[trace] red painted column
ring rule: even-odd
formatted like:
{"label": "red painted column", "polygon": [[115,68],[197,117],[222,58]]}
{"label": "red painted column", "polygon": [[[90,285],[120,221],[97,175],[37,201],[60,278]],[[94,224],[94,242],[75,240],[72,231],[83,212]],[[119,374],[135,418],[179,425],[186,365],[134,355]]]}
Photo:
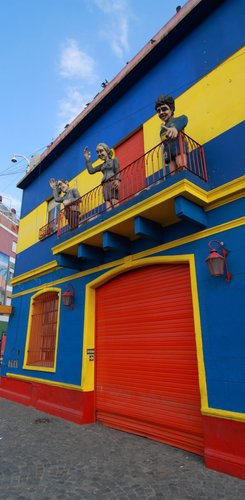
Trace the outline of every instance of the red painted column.
{"label": "red painted column", "polygon": [[0,377],[0,397],[22,404],[33,407],[40,411],[42,411],[73,422],[79,424],[85,424],[94,423],[95,419],[94,404],[94,392],[84,392],[77,390],[66,388],[30,381],[24,381],[12,378],[4,377]]}
{"label": "red painted column", "polygon": [[241,422],[219,418],[209,417],[203,417],[204,429],[204,457],[205,463],[208,468],[234,476],[245,480],[245,423]]}

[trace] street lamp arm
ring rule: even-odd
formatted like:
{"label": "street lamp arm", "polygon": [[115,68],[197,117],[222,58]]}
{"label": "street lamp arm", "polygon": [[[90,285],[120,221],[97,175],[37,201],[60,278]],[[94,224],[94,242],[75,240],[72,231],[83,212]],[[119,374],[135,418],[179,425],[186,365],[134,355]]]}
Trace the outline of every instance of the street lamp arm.
{"label": "street lamp arm", "polygon": [[17,157],[25,159],[29,167],[30,163],[30,160],[24,155],[18,154],[14,154],[11,160],[11,161],[15,163],[17,161],[16,159]]}

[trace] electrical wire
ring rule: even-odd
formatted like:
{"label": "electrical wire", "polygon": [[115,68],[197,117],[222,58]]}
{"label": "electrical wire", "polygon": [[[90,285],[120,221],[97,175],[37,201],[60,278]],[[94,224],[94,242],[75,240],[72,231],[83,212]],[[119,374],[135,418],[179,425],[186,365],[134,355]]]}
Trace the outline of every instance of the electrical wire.
{"label": "electrical wire", "polygon": [[23,170],[13,171],[15,172],[4,173],[0,173],[0,176],[6,176],[13,175],[25,172],[27,170],[25,169],[21,169]]}
{"label": "electrical wire", "polygon": [[[152,101],[138,108],[132,112],[127,114],[120,118],[117,118],[116,122],[112,122],[105,126],[100,129],[102,132],[110,128],[114,128],[115,124],[126,119],[130,118],[135,115],[147,108],[152,107],[154,103]],[[169,91],[169,95],[174,95],[185,88],[187,88],[192,85],[198,82],[202,76],[200,75],[194,79],[183,83],[183,84]],[[3,173],[7,171],[14,167],[12,165],[1,172],[0,176],[11,175],[16,175],[25,172],[26,169],[21,170],[13,171],[9,173]],[[235,55],[220,63],[220,66],[227,64],[240,57],[245,55],[245,51]],[[43,146],[36,151],[32,156],[36,156],[34,155],[48,148],[48,146]],[[23,162],[25,160],[23,159],[19,161],[18,160],[18,164]]]}

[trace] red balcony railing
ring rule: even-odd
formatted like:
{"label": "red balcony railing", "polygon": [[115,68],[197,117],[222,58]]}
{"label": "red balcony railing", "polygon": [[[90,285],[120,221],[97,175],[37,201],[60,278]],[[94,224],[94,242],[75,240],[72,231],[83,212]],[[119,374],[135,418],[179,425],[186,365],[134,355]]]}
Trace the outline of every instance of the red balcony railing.
{"label": "red balcony railing", "polygon": [[39,233],[39,240],[41,240],[49,236],[57,231],[58,227],[58,218],[52,219],[54,220],[49,221],[49,223],[44,226],[40,228]]}
{"label": "red balcony railing", "polygon": [[[119,196],[119,200],[116,206],[120,205],[134,196],[169,177],[173,176],[184,170],[188,171],[207,182],[207,174],[203,147],[191,138],[185,134],[181,133],[176,140],[169,142],[162,142],[139,158],[122,169],[120,175]],[[58,236],[83,225],[107,210],[103,198],[103,185],[101,184],[84,195],[77,201],[59,212],[58,221],[52,221],[48,224],[40,229],[39,239],[42,239],[56,231],[56,226],[58,226],[57,231]],[[110,178],[110,190],[113,199],[113,183],[117,178]]]}

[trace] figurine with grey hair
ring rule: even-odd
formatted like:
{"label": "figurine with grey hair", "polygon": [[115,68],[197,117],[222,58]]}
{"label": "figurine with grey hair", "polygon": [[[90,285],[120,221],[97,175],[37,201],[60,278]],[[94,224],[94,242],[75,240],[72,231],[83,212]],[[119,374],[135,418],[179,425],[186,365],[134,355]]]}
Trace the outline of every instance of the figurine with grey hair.
{"label": "figurine with grey hair", "polygon": [[161,124],[160,135],[163,147],[163,156],[165,164],[168,166],[170,174],[175,175],[176,171],[186,167],[186,154],[188,150],[187,140],[183,139],[182,141],[183,147],[183,152],[181,155],[179,133],[183,131],[188,123],[188,119],[186,115],[182,115],[178,117],[174,117],[175,107],[175,100],[170,96],[162,94],[157,99],[155,105],[155,110],[157,111],[158,115],[162,122]]}
{"label": "figurine with grey hair", "polygon": [[107,211],[118,205],[119,201],[119,186],[121,181],[120,166],[118,158],[114,157],[113,159],[113,152],[106,143],[98,143],[96,150],[97,154],[102,163],[97,166],[92,167],[91,158],[91,154],[89,151],[88,147],[85,147],[84,152],[85,163],[87,169],[90,174],[94,174],[98,172],[102,172],[103,176],[102,181],[102,185],[103,195],[105,202]]}

